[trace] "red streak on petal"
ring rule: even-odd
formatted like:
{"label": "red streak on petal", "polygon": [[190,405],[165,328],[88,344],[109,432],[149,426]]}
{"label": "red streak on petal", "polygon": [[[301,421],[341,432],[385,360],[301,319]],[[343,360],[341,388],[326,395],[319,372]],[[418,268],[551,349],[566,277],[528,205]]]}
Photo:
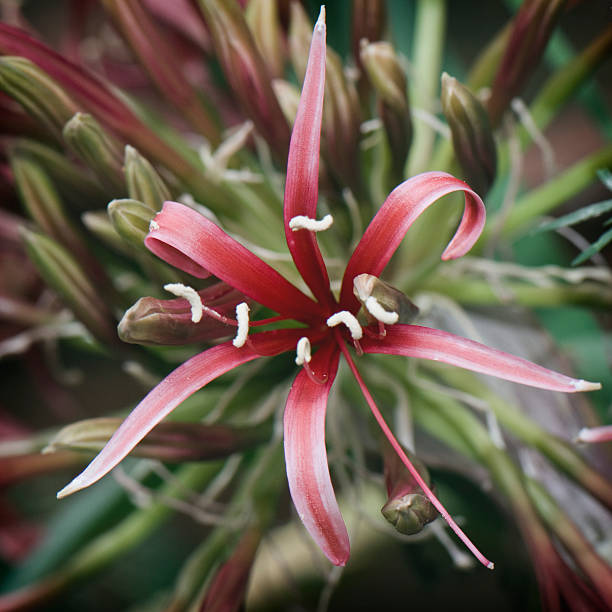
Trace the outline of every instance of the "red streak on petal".
{"label": "red streak on petal", "polygon": [[335,303],[330,291],[328,274],[318,246],[315,233],[305,230],[293,231],[288,225],[292,218],[299,215],[315,218],[318,198],[318,188],[320,137],[325,83],[325,22],[319,21],[315,26],[311,44],[307,69],[297,114],[292,133],[289,150],[284,201],[284,217],[286,240],[296,266],[315,297],[329,308]]}
{"label": "red streak on petal", "polygon": [[387,335],[383,340],[367,337],[361,341],[364,352],[389,354],[420,358],[443,362],[470,370],[526,385],[544,389],[571,393],[586,389],[593,383],[586,383],[542,367],[526,360],[444,331],[415,325],[396,325],[387,327]]}
{"label": "red streak on petal", "polygon": [[323,385],[313,381],[303,369],[295,380],[288,397],[284,415],[284,443],[287,474],[291,495],[299,516],[309,533],[333,564],[344,565],[349,556],[350,546],[347,532],[334,493],[329,473],[325,443],[325,418],[328,396],[337,372],[339,353],[334,342],[327,342],[316,352],[309,364],[318,376],[327,373],[327,380]]}

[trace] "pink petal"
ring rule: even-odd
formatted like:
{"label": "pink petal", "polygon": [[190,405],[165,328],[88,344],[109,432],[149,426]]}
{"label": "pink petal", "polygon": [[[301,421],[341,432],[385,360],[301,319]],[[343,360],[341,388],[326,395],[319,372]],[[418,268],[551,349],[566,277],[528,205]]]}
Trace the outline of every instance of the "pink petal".
{"label": "pink petal", "polygon": [[58,493],[58,497],[63,497],[92,484],[104,476],[122,460],[146,434],[184,400],[213,380],[232,369],[257,358],[262,354],[273,355],[292,349],[302,334],[299,330],[278,330],[256,334],[250,337],[251,346],[247,345],[238,349],[229,342],[211,348],[191,358],[176,369],[154,388],[129,415],[102,450],[83,472]]}
{"label": "pink petal", "polygon": [[308,64],[296,117],[290,142],[284,200],[284,216],[286,240],[297,268],[317,299],[330,305],[334,302],[330,292],[328,274],[316,240],[315,234],[305,229],[294,231],[289,227],[290,219],[300,215],[315,219],[318,197],[318,185],[320,138],[325,82],[326,31],[323,12],[314,29],[310,50]]}
{"label": "pink petal", "polygon": [[338,368],[339,354],[337,347],[332,341],[318,349],[310,364],[316,374],[327,373],[327,380],[323,385],[313,381],[304,370],[299,373],[294,382],[287,400],[284,416],[284,444],[287,475],[291,495],[299,516],[311,536],[334,565],[344,565],[349,555],[350,546],[347,532],[334,493],[328,468],[325,444],[325,416],[328,396]]}
{"label": "pink petal", "polygon": [[393,190],[371,222],[349,261],[343,279],[340,302],[345,309],[354,310],[359,305],[353,294],[353,278],[365,272],[378,277],[398,247],[407,231],[415,220],[430,206],[445,195],[459,191],[465,192],[465,208],[462,220],[454,236],[442,254],[442,259],[450,259],[460,257],[470,250],[482,232],[485,221],[485,207],[480,197],[464,182],[444,172],[426,172],[413,177],[402,183]]}
{"label": "pink petal", "polygon": [[254,300],[281,314],[297,319],[309,321],[320,313],[320,306],[304,294],[272,268],[227,234],[215,224],[194,210],[175,202],[165,202],[162,211],[154,218],[158,228],[152,230],[145,239],[146,246],[154,253],[172,265],[203,279],[211,273]]}
{"label": "pink petal", "polygon": [[379,339],[364,337],[360,342],[364,352],[389,354],[420,358],[443,362],[466,369],[534,387],[563,392],[574,392],[592,390],[600,388],[599,384],[575,379],[542,367],[526,360],[444,331],[413,325],[395,325],[387,327],[386,337]]}

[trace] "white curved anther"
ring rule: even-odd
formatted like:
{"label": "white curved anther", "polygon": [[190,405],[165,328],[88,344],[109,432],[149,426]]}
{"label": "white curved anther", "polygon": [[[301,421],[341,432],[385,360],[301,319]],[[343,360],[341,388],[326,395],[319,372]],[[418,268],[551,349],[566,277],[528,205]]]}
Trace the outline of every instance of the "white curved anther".
{"label": "white curved anther", "polygon": [[160,228],[159,224],[153,219],[152,218],[149,224],[149,232],[151,232],[155,230],[159,230]]}
{"label": "white curved anther", "polygon": [[348,311],[344,310],[336,313],[329,317],[326,322],[329,327],[334,327],[342,323],[348,328],[352,338],[355,340],[361,339],[363,335],[363,331],[358,321],[354,315]]}
{"label": "white curved anther", "polygon": [[196,290],[189,286],[184,285],[180,283],[172,283],[164,285],[164,289],[174,295],[185,299],[189,302],[191,309],[191,318],[192,322],[197,323],[201,320],[203,313],[203,305],[200,297]]}
{"label": "white curved anther", "polygon": [[371,296],[365,300],[365,306],[369,313],[376,319],[382,323],[392,325],[398,322],[399,316],[397,312],[385,310],[381,304],[377,301],[375,297]]}
{"label": "white curved anther", "polygon": [[295,361],[297,365],[303,365],[309,363],[311,360],[311,346],[308,337],[303,337],[299,339],[297,344],[296,351],[297,353]]}
{"label": "white curved anther", "polygon": [[292,231],[297,231],[303,229],[314,232],[317,232],[326,230],[333,224],[333,215],[327,214],[320,220],[313,219],[307,216],[299,215],[292,218],[289,222],[289,226]]}
{"label": "white curved anther", "polygon": [[249,308],[247,302],[241,302],[236,307],[236,318],[238,323],[238,327],[236,336],[232,342],[235,347],[240,348],[246,343],[249,329]]}

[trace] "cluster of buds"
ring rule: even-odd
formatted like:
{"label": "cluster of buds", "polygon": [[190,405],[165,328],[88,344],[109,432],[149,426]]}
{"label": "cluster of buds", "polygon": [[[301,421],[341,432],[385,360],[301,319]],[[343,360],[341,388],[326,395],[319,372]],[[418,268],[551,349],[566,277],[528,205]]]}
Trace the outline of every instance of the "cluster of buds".
{"label": "cluster of buds", "polygon": [[[593,455],[611,439],[610,429],[592,419],[556,436],[535,423],[526,398],[524,408],[501,397],[468,371],[554,392],[598,391],[600,384],[565,375],[428,324],[449,319],[477,338],[480,319],[469,310],[514,301],[523,306],[612,305],[606,273],[543,271],[477,258],[449,263],[471,251],[488,253],[504,230],[521,231],[592,179],[597,167],[612,163],[612,150],[606,147],[487,222],[485,204],[499,204],[497,191],[517,187],[508,177],[507,110],[528,82],[557,23],[576,2],[525,0],[508,27],[493,40],[464,84],[441,70],[445,2],[416,1],[413,58],[427,58],[430,70],[411,70],[405,47],[385,39],[395,8],[381,0],[351,2],[349,61],[327,46],[325,8],[316,21],[298,0],[175,0],[171,9],[161,0],[69,3],[69,29],[57,33],[64,55],[50,47],[18,8],[0,7],[0,188],[6,203],[0,217],[0,357],[22,361],[58,427],[37,431],[51,422],[30,407],[23,414],[34,422],[4,435],[5,413],[0,411],[0,486],[4,489],[53,471],[74,479],[57,494],[60,499],[103,479],[96,489],[79,494],[87,506],[66,550],[18,589],[20,569],[0,597],[2,611],[40,606],[116,562],[178,511],[202,538],[184,545],[188,558],[165,605],[167,609],[236,610],[243,606],[262,542],[291,512],[278,513],[287,479],[296,517],[328,560],[340,567],[349,561],[351,528],[344,509],[359,491],[347,476],[369,478],[367,466],[377,466],[376,484],[382,529],[398,539],[437,536],[458,563],[443,522],[484,567],[495,567],[470,537],[470,506],[464,506],[465,532],[446,508],[439,472],[459,470],[484,489],[492,484],[526,540],[546,605],[612,607],[612,571],[600,550],[607,542],[587,539],[576,516],[536,470],[520,469],[518,459],[534,448],[571,481],[586,523],[606,522],[589,510],[588,495],[612,511],[612,484],[583,457],[580,444],[596,442]],[[530,117],[537,131],[607,55],[612,39],[606,31],[568,66],[555,73],[532,107]],[[0,526],[0,555],[11,565],[34,550],[42,530],[19,515],[19,504],[1,497],[0,512],[18,537]],[[396,438],[388,421],[425,431],[450,450],[432,465],[427,439]],[[460,224],[443,204],[419,219],[437,201],[459,194],[465,206]],[[281,527],[272,538],[292,569],[298,555]],[[342,416],[348,405],[352,410],[345,436],[326,426],[326,410]],[[366,417],[382,431],[382,446],[373,458]],[[515,339],[498,319],[491,324],[505,341]],[[84,367],[77,373],[63,367],[64,356]],[[54,504],[60,515],[79,500]],[[296,578],[308,582],[308,571],[297,567]],[[130,454],[135,468],[118,466]],[[517,133],[523,145],[534,131]],[[406,167],[424,171],[408,179]],[[149,393],[135,406],[142,385]]]}

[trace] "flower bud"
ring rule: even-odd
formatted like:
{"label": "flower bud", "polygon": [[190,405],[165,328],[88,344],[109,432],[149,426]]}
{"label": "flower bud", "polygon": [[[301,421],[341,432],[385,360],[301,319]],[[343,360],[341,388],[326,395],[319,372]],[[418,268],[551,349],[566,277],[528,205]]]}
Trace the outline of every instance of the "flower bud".
{"label": "flower bud", "polygon": [[[383,456],[384,461],[385,481],[388,493],[388,500],[381,510],[384,517],[401,533],[408,535],[412,535],[421,531],[424,527],[438,516],[438,512],[406,468],[397,454],[386,441],[384,441]],[[430,486],[431,480],[426,466],[412,453],[404,449],[411,462],[426,483]]]}
{"label": "flower bud", "polygon": [[286,159],[290,136],[290,130],[272,88],[270,76],[241,10],[235,2],[218,2],[211,0],[199,0],[199,4],[211,32],[216,53],[232,89],[236,95],[248,117],[252,119],[257,129],[280,159]]}
{"label": "flower bud", "polygon": [[112,16],[124,37],[148,73],[162,95],[166,97],[181,114],[204,136],[213,144],[219,144],[220,134],[218,127],[195,90],[185,80],[181,71],[176,69],[181,63],[181,59],[171,42],[140,2],[126,2],[122,0],[103,0],[106,9]]}
{"label": "flower bud", "polygon": [[361,176],[359,170],[358,141],[359,137],[361,120],[359,102],[354,83],[346,78],[340,56],[328,47],[326,57],[326,76],[323,121],[323,154],[328,162],[328,169],[350,186],[353,192],[357,194],[361,192]]}
{"label": "flower bud", "polygon": [[35,161],[46,171],[64,200],[77,209],[92,208],[99,204],[106,203],[108,199],[94,178],[84,171],[82,167],[78,167],[65,156],[56,149],[37,141],[26,139],[18,139],[11,144],[11,152],[20,157],[26,157]]}
{"label": "flower bud", "polygon": [[77,108],[73,102],[62,88],[53,79],[37,66],[24,57],[0,57],[0,89],[20,103],[27,113],[45,126],[56,138],[60,141],[63,127],[67,120],[76,112]]}
{"label": "flower bud", "polygon": [[98,290],[73,255],[51,238],[21,227],[21,236],[26,248],[28,255],[45,281],[55,290],[71,309],[75,315],[87,328],[94,336],[104,343],[112,345],[118,343],[113,318],[109,310],[98,295]]}
{"label": "flower bud", "polygon": [[565,0],[524,0],[514,20],[511,32],[500,64],[495,77],[487,104],[487,108],[493,126],[497,126],[503,114],[513,98],[520,94],[522,88],[536,67],[542,55],[550,37],[564,8]]}
{"label": "flower bud", "polygon": [[353,291],[355,296],[363,306],[368,318],[372,319],[365,307],[366,302],[368,298],[374,297],[383,309],[389,313],[398,313],[398,318],[397,323],[409,324],[413,322],[419,313],[418,307],[407,298],[402,292],[383,281],[376,276],[364,273],[355,277],[353,283]]}
{"label": "flower bud", "polygon": [[443,112],[451,130],[453,148],[462,168],[467,182],[476,192],[483,196],[487,193],[495,178],[497,157],[493,133],[487,113],[484,107],[469,89],[447,74],[443,72],[441,82],[441,99]]}
{"label": "flower bud", "polygon": [[155,212],[161,209],[163,202],[171,199],[170,191],[158,173],[148,160],[141,155],[134,147],[129,145],[125,146],[124,169],[128,194],[129,198],[144,203]]}
{"label": "flower bud", "polygon": [[118,233],[111,222],[106,211],[102,210],[100,211],[89,211],[81,215],[81,219],[86,228],[98,239],[115,251],[129,257],[133,255],[132,249]]}
{"label": "flower bud", "polygon": [[[164,422],[157,425],[132,451],[132,455],[171,462],[202,461],[222,458],[255,445],[269,437],[269,427],[263,426],[238,428],[224,425],[204,425],[196,423]],[[94,454],[99,452],[122,423],[122,418],[94,418],[73,423],[61,429],[43,450],[43,453],[53,453],[64,450],[83,452]]]}
{"label": "flower bud", "polygon": [[308,56],[312,35],[312,25],[301,3],[297,2],[292,2],[290,6],[290,23],[288,37],[289,50],[290,60],[300,85],[303,83],[306,71]]}
{"label": "flower bud", "polygon": [[108,205],[107,209],[111,222],[119,235],[123,237],[127,242],[146,252],[148,252],[144,244],[144,240],[149,231],[151,221],[155,215],[155,211],[151,209],[148,205],[136,200],[130,199],[119,199],[111,201]]}
{"label": "flower bud", "polygon": [[280,26],[278,0],[250,0],[246,9],[246,19],[270,76],[274,78],[281,78],[284,73],[284,55],[282,45],[283,41]]}
{"label": "flower bud", "polygon": [[408,154],[412,138],[412,124],[407,92],[407,80],[398,58],[392,46],[386,42],[370,43],[364,40],[361,45],[360,57],[364,69],[378,97],[378,113],[383,123],[392,155],[393,170],[395,179],[402,181],[405,161]]}
{"label": "flower bud", "polygon": [[122,170],[123,157],[122,148],[118,141],[107,133],[91,115],[78,112],[64,125],[63,136],[67,144],[87,166],[91,168],[99,179],[102,185],[113,192],[125,192],[125,187]]}
{"label": "flower bud", "polygon": [[80,256],[85,254],[86,250],[85,244],[67,215],[55,187],[42,167],[35,161],[13,149],[11,157],[11,165],[15,182],[22,202],[29,215],[43,231]]}
{"label": "flower bud", "polygon": [[353,0],[352,7],[352,46],[353,56],[356,64],[360,69],[363,68],[360,48],[362,39],[370,41],[377,41],[381,38],[386,21],[386,5],[385,0]]}
{"label": "flower bud", "polygon": [[[126,343],[149,345],[181,345],[234,335],[236,328],[206,315],[198,323],[192,322],[192,311],[189,302],[183,298],[164,300],[151,297],[143,297],[127,310],[118,326],[119,337]],[[235,313],[236,305],[245,300],[244,295],[221,282],[197,292],[204,306],[211,308],[224,317],[233,318]]]}

